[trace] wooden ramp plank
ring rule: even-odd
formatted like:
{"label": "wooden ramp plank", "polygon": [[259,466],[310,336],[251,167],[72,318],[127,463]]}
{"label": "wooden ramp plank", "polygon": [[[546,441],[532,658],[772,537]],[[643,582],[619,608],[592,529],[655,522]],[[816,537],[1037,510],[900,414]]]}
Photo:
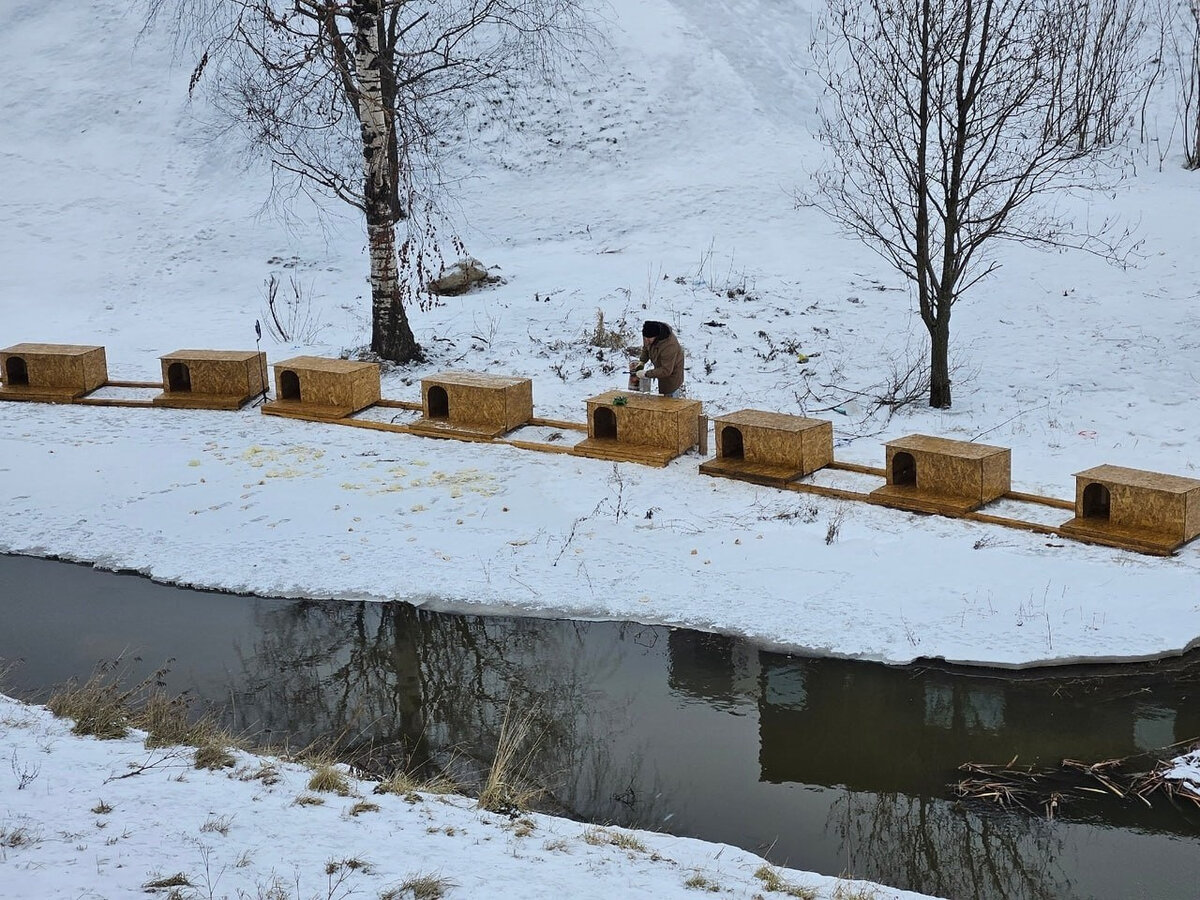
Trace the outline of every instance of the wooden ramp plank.
{"label": "wooden ramp plank", "polygon": [[0,390],[0,400],[51,403],[73,403],[86,393],[72,388],[30,388],[22,386],[12,386],[4,385]]}
{"label": "wooden ramp plank", "polygon": [[454,437],[463,436],[471,438],[496,438],[506,433],[508,429],[501,425],[485,423],[473,423],[453,422],[448,419],[421,417],[407,426],[415,433],[426,434],[437,437]]}
{"label": "wooden ramp plank", "polygon": [[1186,542],[1179,539],[1176,535],[1117,525],[1108,521],[1083,517],[1075,517],[1059,526],[1060,534],[1087,542],[1099,543],[1147,553],[1171,555]]}
{"label": "wooden ramp plank", "polygon": [[112,398],[99,398],[84,397],[71,401],[79,405],[85,405],[111,407],[142,408],[153,408],[154,404],[152,400]]}
{"label": "wooden ramp plank", "polygon": [[743,459],[725,457],[710,460],[700,464],[699,469],[700,473],[716,477],[723,477],[773,487],[779,487],[802,476],[803,470],[792,467],[750,462]]}
{"label": "wooden ramp plank", "polygon": [[196,394],[180,392],[165,392],[152,399],[152,404],[159,407],[181,409],[238,410],[262,394],[256,394],[243,397],[238,395]]}
{"label": "wooden ramp plank", "polygon": [[982,503],[977,499],[946,495],[923,491],[909,486],[885,485],[871,492],[871,496],[884,505],[915,512],[956,516],[960,516],[979,507]]}
{"label": "wooden ramp plank", "polygon": [[610,439],[588,438],[572,447],[572,454],[592,458],[615,461],[631,462],[659,467],[664,467],[680,453],[673,448],[665,448],[658,446],[634,444]]}
{"label": "wooden ramp plank", "polygon": [[337,407],[311,404],[307,404],[301,401],[283,400],[277,400],[264,404],[261,408],[262,414],[318,421],[335,421],[343,419],[357,411],[349,406]]}

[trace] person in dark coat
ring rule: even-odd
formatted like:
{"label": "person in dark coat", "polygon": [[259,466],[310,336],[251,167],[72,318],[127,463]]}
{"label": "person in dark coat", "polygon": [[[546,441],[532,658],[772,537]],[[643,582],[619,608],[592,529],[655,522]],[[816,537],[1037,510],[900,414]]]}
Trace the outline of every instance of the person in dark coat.
{"label": "person in dark coat", "polygon": [[685,397],[684,381],[685,373],[685,353],[674,332],[667,323],[649,320],[643,323],[643,347],[638,360],[631,362],[631,371],[640,378],[649,378],[657,380],[659,393],[664,396],[675,397]]}

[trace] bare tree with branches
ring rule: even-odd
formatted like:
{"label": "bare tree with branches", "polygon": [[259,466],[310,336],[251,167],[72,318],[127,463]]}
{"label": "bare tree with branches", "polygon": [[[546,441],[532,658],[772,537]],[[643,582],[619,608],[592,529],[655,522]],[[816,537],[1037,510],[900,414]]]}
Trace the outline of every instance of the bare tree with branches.
{"label": "bare tree with branches", "polygon": [[[816,191],[801,201],[814,204],[878,252],[916,285],[920,314],[930,336],[930,406],[947,409],[952,403],[948,354],[952,305],[998,265],[989,252],[996,241],[1088,250],[1118,262],[1128,241],[1107,223],[1088,230],[1075,229],[1071,217],[1040,201],[1049,194],[1109,186],[1099,175],[1097,147],[1114,134],[1118,124],[1097,118],[1115,99],[1133,96],[1120,81],[1136,68],[1125,63],[1103,64],[1095,55],[1110,48],[1086,33],[1067,41],[1060,24],[1082,0],[918,0],[909,4],[880,0],[829,0],[829,15],[814,47],[826,92],[820,136],[832,153],[832,165],[816,174]],[[1086,88],[1069,82],[1086,72],[1101,82]],[[1114,3],[1113,10],[1131,10],[1128,4]]]}
{"label": "bare tree with branches", "polygon": [[[437,148],[448,129],[462,127],[463,109],[516,73],[535,67],[552,72],[553,51],[560,43],[589,34],[583,0],[147,0],[151,21],[168,19],[198,55],[189,90],[206,87],[215,104],[268,155],[280,180],[307,192],[344,201],[363,213],[367,229],[372,295],[372,352],[398,363],[423,357],[408,320],[407,307],[420,296],[428,279],[427,249],[436,246],[431,203],[438,162]],[[401,240],[396,235],[401,224],[407,231]]]}
{"label": "bare tree with branches", "polygon": [[1156,7],[1162,29],[1165,64],[1174,76],[1178,93],[1178,120],[1182,130],[1185,168],[1195,170],[1200,168],[1200,0],[1159,0]]}

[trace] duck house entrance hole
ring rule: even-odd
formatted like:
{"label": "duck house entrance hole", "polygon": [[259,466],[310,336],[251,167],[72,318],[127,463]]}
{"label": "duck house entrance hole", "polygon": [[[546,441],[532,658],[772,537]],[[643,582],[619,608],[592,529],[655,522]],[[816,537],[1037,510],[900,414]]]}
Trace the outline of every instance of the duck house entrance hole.
{"label": "duck house entrance hole", "polygon": [[278,383],[280,398],[286,400],[290,400],[301,401],[301,393],[299,377],[294,371],[289,370],[285,370],[279,373]]}
{"label": "duck house entrance hole", "polygon": [[447,390],[443,387],[439,385],[433,385],[429,387],[427,396],[429,411],[429,418],[445,419],[449,417],[449,402]]}
{"label": "duck house entrance hole", "polygon": [[898,485],[915,485],[917,481],[916,463],[913,456],[906,452],[896,452],[892,461],[892,483]]}
{"label": "duck house entrance hole", "polygon": [[1109,489],[1104,485],[1097,483],[1090,483],[1084,489],[1082,497],[1082,517],[1087,518],[1106,520],[1110,518],[1111,504],[1111,494]]}
{"label": "duck house entrance hole", "polygon": [[191,381],[191,376],[189,367],[185,363],[176,362],[170,364],[168,368],[168,389],[173,392],[190,392],[192,388]]}
{"label": "duck house entrance hole", "polygon": [[727,426],[721,430],[720,445],[721,455],[726,458],[735,459],[742,459],[745,455],[743,437],[742,433],[737,427]]}
{"label": "duck house entrance hole", "polygon": [[616,416],[613,410],[603,407],[596,407],[594,414],[594,434],[597,439],[617,440],[617,429]]}
{"label": "duck house entrance hole", "polygon": [[5,382],[9,385],[29,385],[28,371],[26,363],[22,357],[12,356],[7,359],[4,377]]}

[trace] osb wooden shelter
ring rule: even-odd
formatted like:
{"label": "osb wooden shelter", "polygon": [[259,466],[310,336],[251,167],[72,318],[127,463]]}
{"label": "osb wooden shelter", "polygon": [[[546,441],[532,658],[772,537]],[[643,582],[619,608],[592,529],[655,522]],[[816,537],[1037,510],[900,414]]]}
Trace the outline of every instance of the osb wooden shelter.
{"label": "osb wooden shelter", "polygon": [[973,510],[1008,493],[1010,489],[1011,453],[1010,449],[917,434],[904,437],[887,443],[885,472],[887,484],[871,492],[870,496],[887,505],[916,511],[957,515]]}
{"label": "osb wooden shelter", "polygon": [[698,444],[699,436],[699,420],[703,410],[700,401],[636,392],[610,391],[586,400],[588,438],[573,447],[574,454],[595,458],[637,462],[661,466]]}
{"label": "osb wooden shelter", "polygon": [[1110,465],[1102,465],[1076,473],[1075,517],[1060,526],[1062,533],[1082,539],[1097,538],[1139,551],[1171,552],[1200,534],[1200,480]]}
{"label": "osb wooden shelter", "polygon": [[250,351],[179,350],[160,357],[164,391],[153,399],[154,405],[178,408],[236,409],[258,396],[264,395],[267,389],[267,368],[266,353]]}
{"label": "osb wooden shelter", "polygon": [[282,415],[294,414],[334,419],[346,417],[378,402],[381,397],[380,367],[376,363],[307,356],[299,356],[274,364],[276,399],[262,406],[263,413]]}
{"label": "osb wooden shelter", "polygon": [[108,378],[105,349],[100,346],[32,343],[21,343],[0,351],[0,371],[3,375],[3,384],[0,388],[0,399],[48,402],[70,402],[106,385]]}
{"label": "osb wooden shelter", "polygon": [[811,473],[833,462],[833,427],[830,421],[751,409],[745,409],[714,419],[716,457],[698,466],[701,473],[738,479],[769,485],[779,485]]}
{"label": "osb wooden shelter", "polygon": [[414,431],[450,435],[461,434],[488,437],[496,437],[528,423],[533,416],[532,383],[531,379],[468,372],[448,371],[421,379],[423,416],[410,426]]}

